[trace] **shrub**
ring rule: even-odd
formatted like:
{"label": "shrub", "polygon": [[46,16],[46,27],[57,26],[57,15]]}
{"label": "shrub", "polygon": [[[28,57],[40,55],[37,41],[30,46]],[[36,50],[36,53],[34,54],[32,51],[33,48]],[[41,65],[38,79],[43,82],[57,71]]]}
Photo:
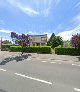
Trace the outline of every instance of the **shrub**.
{"label": "shrub", "polygon": [[11,45],[12,46],[16,46],[12,44],[2,44],[2,46],[1,50],[4,51],[8,51]]}
{"label": "shrub", "polygon": [[51,53],[51,47],[49,46],[36,46],[24,47],[22,50],[22,47],[20,46],[10,46],[10,51],[15,52],[21,52],[23,50],[23,52],[34,53]]}
{"label": "shrub", "polygon": [[55,48],[55,54],[62,55],[68,55],[79,56],[80,54],[80,48]]}

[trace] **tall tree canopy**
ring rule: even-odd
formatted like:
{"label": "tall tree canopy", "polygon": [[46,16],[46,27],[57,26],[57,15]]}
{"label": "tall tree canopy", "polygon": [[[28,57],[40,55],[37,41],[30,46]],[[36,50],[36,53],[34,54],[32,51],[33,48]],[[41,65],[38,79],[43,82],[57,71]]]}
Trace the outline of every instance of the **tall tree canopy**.
{"label": "tall tree canopy", "polygon": [[23,35],[18,35],[17,33],[13,32],[11,32],[11,36],[12,40],[16,42],[20,45],[22,46],[22,52],[21,56],[23,53],[23,48],[27,46],[30,46],[30,40],[31,42],[29,35],[21,34]]}
{"label": "tall tree canopy", "polygon": [[30,45],[30,39],[29,35],[21,34],[23,35],[18,35],[17,33],[13,32],[11,32],[11,35],[12,41],[16,42],[20,45],[22,46],[26,46]]}
{"label": "tall tree canopy", "polygon": [[72,35],[71,41],[73,46],[76,48],[80,48],[80,34],[75,34],[77,35]]}
{"label": "tall tree canopy", "polygon": [[58,36],[56,36],[52,38],[52,48],[54,48],[60,45],[63,45],[63,41],[62,37]]}
{"label": "tall tree canopy", "polygon": [[54,36],[55,38],[55,34],[53,32],[50,38],[47,43],[48,46],[51,46],[52,44],[52,40]]}
{"label": "tall tree canopy", "polygon": [[47,45],[52,47],[53,48],[54,48],[60,45],[63,45],[63,41],[62,37],[58,36],[55,36],[55,34],[53,32],[48,42],[47,41]]}

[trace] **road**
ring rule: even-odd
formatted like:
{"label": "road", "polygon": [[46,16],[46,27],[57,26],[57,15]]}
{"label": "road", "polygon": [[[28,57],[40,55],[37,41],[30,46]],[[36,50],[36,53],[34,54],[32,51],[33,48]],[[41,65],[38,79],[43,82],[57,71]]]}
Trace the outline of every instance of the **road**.
{"label": "road", "polygon": [[80,64],[68,63],[64,63],[61,61],[57,62],[57,60],[53,60],[37,58],[33,58],[29,55],[27,58],[25,54],[22,58],[21,56],[11,57],[5,58],[5,59],[0,61],[0,92],[80,92]]}

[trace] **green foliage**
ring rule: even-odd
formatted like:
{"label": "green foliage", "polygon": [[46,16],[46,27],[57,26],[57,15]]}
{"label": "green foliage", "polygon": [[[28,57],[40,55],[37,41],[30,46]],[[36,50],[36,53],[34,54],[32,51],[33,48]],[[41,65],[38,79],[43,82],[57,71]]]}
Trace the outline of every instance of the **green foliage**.
{"label": "green foliage", "polygon": [[62,55],[66,55],[79,56],[80,54],[80,48],[57,48],[56,46],[55,50],[55,54]]}
{"label": "green foliage", "polygon": [[12,44],[2,44],[2,49],[0,50],[4,51],[8,51],[11,45],[12,46],[16,46]]}
{"label": "green foliage", "polygon": [[53,44],[51,43],[53,38],[54,36],[55,38],[55,34],[53,32],[52,34],[48,42],[47,41],[47,46],[51,46]]}
{"label": "green foliage", "polygon": [[54,48],[60,45],[63,45],[63,42],[62,37],[58,36],[56,36],[52,38],[52,48]]}
{"label": "green foliage", "polygon": [[63,42],[62,37],[58,36],[55,36],[55,34],[53,32],[48,42],[47,41],[47,45],[52,47],[53,48],[54,48],[60,45],[63,45]]}
{"label": "green foliage", "polygon": [[49,46],[34,46],[26,47],[22,48],[21,46],[10,46],[10,51],[15,52],[21,52],[23,49],[23,52],[32,53],[51,53],[51,47]]}
{"label": "green foliage", "polygon": [[8,40],[4,40],[3,43],[4,44],[12,44],[12,42]]}
{"label": "green foliage", "polygon": [[60,45],[58,46],[56,47],[58,48],[62,48],[64,46]]}

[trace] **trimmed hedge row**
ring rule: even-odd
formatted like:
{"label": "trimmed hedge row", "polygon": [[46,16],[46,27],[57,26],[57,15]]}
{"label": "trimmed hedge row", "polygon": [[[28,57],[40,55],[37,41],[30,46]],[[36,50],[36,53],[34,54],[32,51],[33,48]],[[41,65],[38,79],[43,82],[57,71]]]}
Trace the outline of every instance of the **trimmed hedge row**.
{"label": "trimmed hedge row", "polygon": [[13,52],[21,52],[23,49],[23,52],[32,53],[47,53],[47,54],[51,53],[51,47],[49,46],[34,46],[26,47],[22,48],[21,46],[10,46],[10,51]]}
{"label": "trimmed hedge row", "polygon": [[[12,46],[16,46],[12,44],[2,44],[2,49],[0,50],[4,51],[8,51],[11,45]],[[18,45],[17,44],[17,46],[18,46]]]}
{"label": "trimmed hedge row", "polygon": [[80,48],[55,48],[55,54],[62,55],[66,55],[79,56],[80,54]]}

